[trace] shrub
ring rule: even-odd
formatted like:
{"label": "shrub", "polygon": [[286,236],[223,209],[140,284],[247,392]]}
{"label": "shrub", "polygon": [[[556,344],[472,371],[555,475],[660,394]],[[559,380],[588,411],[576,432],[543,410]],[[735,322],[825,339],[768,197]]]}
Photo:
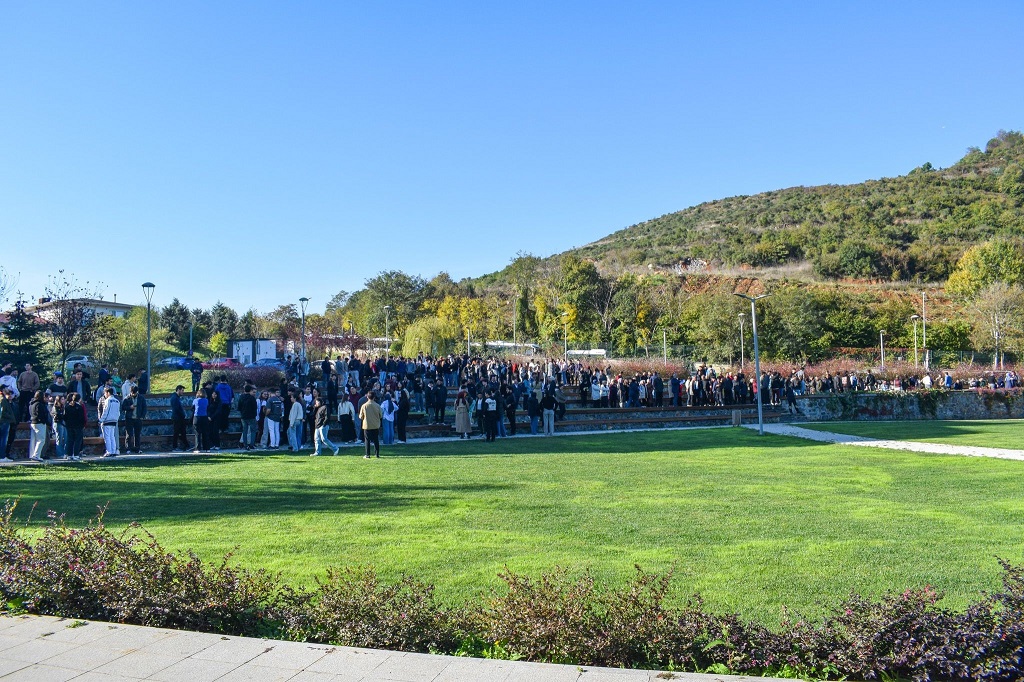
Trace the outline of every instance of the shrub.
{"label": "shrub", "polygon": [[246,384],[250,383],[261,389],[277,387],[284,377],[283,372],[269,367],[255,367],[253,368],[223,369],[205,370],[202,377],[203,382],[210,381],[217,382],[221,376],[225,377],[228,384],[238,393]]}
{"label": "shrub", "polygon": [[294,639],[348,646],[391,649],[416,652],[453,651],[460,640],[455,617],[435,602],[434,587],[404,576],[395,584],[382,583],[371,568],[328,569],[326,581],[317,580],[316,590],[291,592],[285,602],[283,617],[289,636]]}

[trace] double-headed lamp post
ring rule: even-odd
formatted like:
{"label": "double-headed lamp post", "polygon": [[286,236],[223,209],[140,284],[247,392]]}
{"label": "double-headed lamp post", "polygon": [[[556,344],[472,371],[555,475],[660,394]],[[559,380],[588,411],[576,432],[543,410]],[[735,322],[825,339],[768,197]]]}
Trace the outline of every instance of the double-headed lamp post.
{"label": "double-headed lamp post", "polygon": [[885,330],[880,330],[879,334],[880,340],[880,367],[884,372],[885,366],[884,338],[888,331]]}
{"label": "double-headed lamp post", "polygon": [[299,299],[301,310],[301,339],[300,362],[300,367],[299,374],[304,374],[306,362],[306,342],[305,317],[306,309],[309,301],[309,297],[302,297]]}
{"label": "double-headed lamp post", "polygon": [[151,302],[155,287],[152,282],[145,282],[142,286],[147,303],[147,363],[146,367],[147,377],[147,390],[151,387],[152,382],[151,365]]}
{"label": "double-headed lamp post", "polygon": [[390,346],[389,331],[389,313],[391,309],[391,305],[385,305],[383,308],[385,315],[385,341],[386,359],[390,360],[389,359]]}
{"label": "double-headed lamp post", "polygon": [[918,320],[921,319],[919,315],[915,314],[910,318],[913,323],[914,352],[915,362],[915,367],[919,366],[918,346],[917,327]]}
{"label": "double-headed lamp post", "polygon": [[768,294],[763,294],[753,297],[736,292],[735,295],[749,301],[751,306],[752,330],[755,361],[755,390],[757,399],[759,434],[764,436],[763,421],[763,406],[761,390],[761,381],[759,363],[759,348],[756,321],[756,302],[770,295]]}

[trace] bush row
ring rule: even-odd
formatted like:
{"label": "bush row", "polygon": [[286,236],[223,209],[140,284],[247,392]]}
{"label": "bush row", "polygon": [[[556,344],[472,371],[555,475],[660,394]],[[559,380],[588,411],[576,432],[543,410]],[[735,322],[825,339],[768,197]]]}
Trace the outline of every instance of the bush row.
{"label": "bush row", "polygon": [[231,566],[230,556],[212,565],[191,554],[171,553],[137,525],[114,533],[99,519],[83,528],[70,528],[55,514],[41,534],[28,535],[14,520],[15,503],[6,503],[0,523],[0,592],[8,609],[67,617],[364,647],[605,666],[809,677],[828,679],[1020,680],[1024,675],[1024,569],[1003,563],[1003,588],[957,613],[940,606],[940,595],[929,589],[912,590],[872,600],[853,595],[817,622],[789,618],[774,630],[736,616],[711,613],[697,596],[681,607],[665,605],[672,573],[657,575],[639,570],[625,587],[600,589],[589,575],[574,576],[561,569],[537,578],[502,572],[504,585],[476,603],[451,608],[438,601],[433,587],[406,576],[395,583],[382,582],[370,568],[332,569],[309,590],[286,586],[275,575]]}

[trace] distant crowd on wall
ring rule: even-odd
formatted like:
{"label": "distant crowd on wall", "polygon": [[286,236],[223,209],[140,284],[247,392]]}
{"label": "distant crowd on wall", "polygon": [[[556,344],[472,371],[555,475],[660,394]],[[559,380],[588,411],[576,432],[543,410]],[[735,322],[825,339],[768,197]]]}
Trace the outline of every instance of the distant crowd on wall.
{"label": "distant crowd on wall", "polygon": [[[240,417],[241,437],[233,445],[246,450],[312,447],[314,457],[340,449],[329,437],[331,422],[339,424],[341,443],[364,442],[364,457],[380,456],[380,446],[406,442],[409,412],[424,413],[431,424],[445,424],[449,409],[454,415],[454,431],[461,440],[483,435],[487,440],[518,435],[517,411],[526,412],[530,433],[551,435],[571,402],[582,409],[644,409],[746,405],[754,404],[760,391],[762,403],[797,412],[796,398],[805,394],[930,389],[1015,388],[1020,378],[1012,371],[956,379],[947,371],[879,379],[871,372],[816,372],[803,367],[787,373],[763,371],[759,380],[741,371],[721,370],[703,364],[686,373],[650,371],[625,372],[579,360],[483,358],[463,354],[442,357],[338,356],[309,363],[290,355],[285,358],[283,377],[276,387],[258,387],[246,383],[237,394],[224,375],[204,382],[202,364],[196,359],[190,364],[192,404],[185,400],[185,386],[178,386],[170,399],[173,451],[218,452],[234,412]],[[117,368],[100,367],[94,389],[88,369],[76,364],[68,380],[57,370],[46,389],[30,364],[19,369],[7,364],[0,373],[0,461],[20,456],[12,450],[17,423],[29,423],[29,442],[24,456],[41,462],[51,447],[56,458],[80,459],[87,427],[93,423],[98,435],[103,437],[105,456],[143,452],[142,428],[148,412],[149,377],[143,368],[123,379]],[[455,399],[449,406],[449,390]]]}

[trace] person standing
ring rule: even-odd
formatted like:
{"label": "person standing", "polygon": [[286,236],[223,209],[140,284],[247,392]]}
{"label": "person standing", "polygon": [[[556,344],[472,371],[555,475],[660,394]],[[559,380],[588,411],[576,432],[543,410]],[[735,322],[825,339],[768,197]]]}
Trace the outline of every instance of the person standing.
{"label": "person standing", "polygon": [[220,425],[221,413],[223,406],[219,393],[212,387],[207,390],[209,398],[209,403],[207,407],[207,428],[209,451],[220,451]]}
{"label": "person standing", "polygon": [[256,425],[258,410],[258,404],[254,392],[254,387],[251,385],[247,385],[238,400],[238,406],[241,422],[241,435],[243,447],[247,452],[255,449],[256,441]]}
{"label": "person standing", "polygon": [[13,400],[14,393],[9,386],[3,386],[0,392],[0,462],[8,462],[13,461],[10,457],[9,445],[13,443],[16,426],[18,422],[17,408]]}
{"label": "person standing", "polygon": [[[175,452],[181,452],[188,447],[186,435],[186,415],[182,401],[184,390],[184,385],[177,385],[170,399],[172,418],[172,450]],[[181,446],[178,445],[180,439]]]}
{"label": "person standing", "polygon": [[125,449],[127,454],[140,453],[141,421],[138,417],[137,410],[137,403],[139,395],[139,390],[137,385],[132,385],[127,396],[121,401],[121,411],[123,418],[125,429]]}
{"label": "person standing", "polygon": [[298,452],[301,447],[302,432],[304,420],[304,404],[302,398],[298,395],[294,395],[289,416],[288,440],[290,448],[294,452]]}
{"label": "person standing", "polygon": [[267,414],[264,423],[265,428],[269,433],[269,445],[270,449],[278,449],[280,445],[280,432],[281,424],[284,414],[284,405],[279,388],[275,388],[273,394],[267,399]]}
{"label": "person standing", "polygon": [[386,393],[384,399],[381,403],[383,439],[383,445],[392,445],[394,442],[394,423],[397,407],[390,393]]}
{"label": "person standing", "polygon": [[321,453],[321,447],[332,449],[334,455],[338,455],[339,449],[329,438],[329,422],[330,408],[324,399],[318,396],[314,401],[313,406],[313,420],[315,429],[314,434],[314,449],[310,456],[319,456]]}
{"label": "person standing", "polygon": [[543,431],[544,435],[554,435],[554,429],[555,411],[557,403],[553,394],[546,392],[540,403],[543,419]]}
{"label": "person standing", "polygon": [[443,382],[439,381],[435,384],[433,400],[434,422],[439,424],[444,423],[447,399],[447,388]]}
{"label": "person standing", "polygon": [[193,359],[189,368],[192,381],[192,392],[197,394],[201,382],[203,369],[202,364],[198,359]]}
{"label": "person standing", "polygon": [[72,461],[79,461],[82,455],[87,414],[84,402],[78,392],[70,392],[68,396],[64,418],[64,424],[67,430],[68,456]]}
{"label": "person standing", "polygon": [[365,451],[364,458],[370,460],[370,444],[374,445],[376,458],[380,458],[380,445],[379,436],[382,420],[382,413],[381,409],[374,400],[374,394],[372,390],[366,392],[366,402],[361,405],[359,412],[359,420],[362,426]]}
{"label": "person standing", "polygon": [[120,402],[116,396],[114,386],[109,386],[104,389],[104,398],[102,402],[102,409],[99,415],[99,422],[102,429],[105,446],[104,457],[113,457],[119,455],[118,423],[120,419]]}
{"label": "person standing", "polygon": [[49,407],[42,391],[36,390],[29,405],[30,438],[29,459],[36,461],[43,461],[47,442],[47,434],[49,429],[50,419]]}
{"label": "person standing", "polygon": [[471,438],[472,426],[469,414],[469,402],[465,391],[460,391],[457,395],[454,406],[455,412],[455,429],[461,439]]}
{"label": "person standing", "polygon": [[205,389],[201,388],[197,390],[195,398],[193,402],[193,427],[195,438],[194,453],[207,452],[209,448],[209,400]]}
{"label": "person standing", "polygon": [[356,441],[355,421],[356,416],[354,407],[350,399],[344,398],[339,402],[338,413],[338,420],[340,424],[342,433],[342,441],[346,443],[351,443]]}
{"label": "person standing", "polygon": [[411,405],[411,398],[409,392],[406,388],[401,388],[398,393],[397,400],[397,410],[395,416],[396,441],[405,445],[407,438],[407,423]]}
{"label": "person standing", "polygon": [[19,415],[19,421],[28,421],[30,416],[29,413],[29,404],[34,398],[35,393],[41,389],[40,380],[30,363],[26,363],[24,371],[18,375],[17,384],[20,408]]}
{"label": "person standing", "polygon": [[485,441],[490,442],[495,441],[497,434],[497,426],[500,415],[496,401],[491,390],[487,389],[484,393],[484,397],[482,403],[482,409],[485,432]]}

